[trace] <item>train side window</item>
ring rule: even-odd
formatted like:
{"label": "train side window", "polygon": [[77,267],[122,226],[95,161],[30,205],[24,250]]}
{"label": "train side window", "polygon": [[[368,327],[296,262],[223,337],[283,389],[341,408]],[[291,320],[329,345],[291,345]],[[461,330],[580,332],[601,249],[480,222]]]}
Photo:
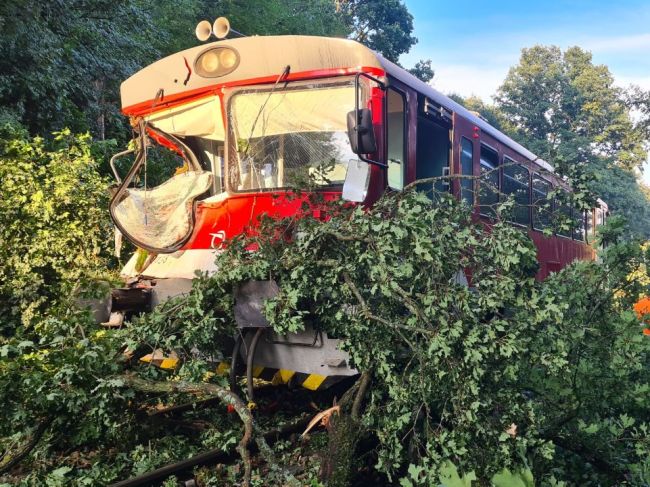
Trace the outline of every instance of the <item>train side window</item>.
{"label": "train side window", "polygon": [[387,94],[387,140],[388,186],[393,189],[401,190],[404,186],[406,168],[405,135],[405,101],[403,95],[393,88],[389,88]]}
{"label": "train side window", "polygon": [[543,230],[549,228],[551,223],[552,202],[549,200],[548,195],[552,185],[546,180],[535,174],[533,175],[532,188],[533,222],[533,227],[538,230]]}
{"label": "train side window", "polygon": [[579,210],[572,206],[572,213],[573,225],[572,230],[574,239],[580,241],[585,241],[585,215],[584,211]]}
{"label": "train side window", "polygon": [[470,140],[463,137],[461,140],[461,175],[463,176],[461,180],[461,198],[471,206],[474,204],[474,181],[472,177],[473,175],[473,144]]}
{"label": "train side window", "polygon": [[508,196],[513,195],[515,206],[512,212],[512,221],[516,223],[528,226],[530,222],[530,215],[529,211],[530,201],[530,175],[528,169],[519,164],[515,164],[511,159],[504,158],[503,175],[503,193]]}
{"label": "train side window", "polygon": [[[571,211],[571,207],[568,203],[568,195],[566,191],[560,190],[561,196],[556,198],[555,203],[555,207],[557,211],[558,218],[556,222],[557,228],[557,235],[563,236],[568,238],[572,238],[572,229],[573,223]],[[569,223],[569,228],[566,228],[568,221]]]}
{"label": "train side window", "polygon": [[495,207],[499,200],[499,183],[498,156],[497,152],[491,149],[486,146],[482,145],[480,155],[480,171],[479,194],[480,213],[484,215],[495,216]]}

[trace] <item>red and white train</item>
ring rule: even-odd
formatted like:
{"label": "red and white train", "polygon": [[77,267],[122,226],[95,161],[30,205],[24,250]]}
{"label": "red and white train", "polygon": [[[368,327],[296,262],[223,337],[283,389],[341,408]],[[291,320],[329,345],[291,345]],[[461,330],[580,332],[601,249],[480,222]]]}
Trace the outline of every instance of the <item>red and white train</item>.
{"label": "red and white train", "polygon": [[[196,270],[214,271],[215,252],[230,238],[241,233],[262,214],[290,216],[298,211],[300,200],[288,196],[295,185],[309,177],[328,198],[341,198],[371,204],[389,188],[396,191],[418,179],[449,175],[474,176],[478,179],[452,178],[438,187],[474,205],[477,218],[489,219],[492,206],[504,195],[514,195],[517,205],[512,218],[537,245],[540,280],[576,259],[592,259],[595,253],[588,242],[608,211],[604,202],[587,214],[559,205],[557,210],[572,218],[573,230],[545,237],[543,230],[551,225],[549,214],[542,206],[553,188],[570,189],[548,164],[468,110],[363,45],[351,40],[293,35],[244,37],[220,40],[178,52],[146,67],[121,84],[122,110],[141,135],[135,142],[135,160],[127,172],[118,157],[112,162],[119,184],[109,209],[116,226],[127,239],[150,253],[145,263],[135,254],[122,271],[125,277],[151,282],[153,304],[189,289]],[[266,340],[259,350],[256,365],[278,371],[284,380],[296,373],[302,374],[301,384],[314,389],[326,383],[328,377],[350,375],[357,372],[345,365],[345,355],[336,348],[336,341],[321,336],[307,354],[306,347],[283,347],[282,340]],[[167,175],[156,167],[155,145],[180,160],[174,169],[166,161]],[[313,342],[308,330],[303,336],[285,337],[286,342]]]}

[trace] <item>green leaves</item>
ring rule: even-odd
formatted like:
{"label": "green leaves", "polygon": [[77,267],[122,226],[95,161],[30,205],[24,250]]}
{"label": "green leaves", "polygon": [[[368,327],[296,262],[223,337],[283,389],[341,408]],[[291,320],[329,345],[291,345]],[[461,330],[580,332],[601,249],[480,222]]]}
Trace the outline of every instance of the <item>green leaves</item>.
{"label": "green leaves", "polygon": [[[649,344],[630,338],[632,330],[628,311],[638,288],[630,274],[644,275],[645,254],[633,243],[609,246],[600,263],[578,262],[540,284],[533,279],[537,269],[536,250],[524,232],[498,221],[488,233],[473,223],[467,209],[451,198],[441,196],[434,205],[424,194],[408,192],[384,196],[373,208],[362,211],[332,201],[320,209],[332,217],[326,222],[309,218],[294,222],[296,239],[289,242],[266,238],[287,225],[280,221],[266,220],[254,241],[260,250],[253,255],[245,251],[250,241],[237,242],[218,257],[221,271],[209,285],[226,290],[239,280],[255,276],[274,279],[281,287],[281,295],[265,304],[266,317],[278,332],[300,329],[306,319],[342,339],[354,367],[373,372],[374,384],[364,423],[380,438],[378,468],[389,474],[408,469],[400,485],[430,485],[443,472],[449,482],[471,482],[473,477],[453,476],[449,460],[476,474],[476,478],[493,478],[494,485],[532,486],[531,474],[522,458],[538,460],[542,472],[561,472],[569,478],[598,474],[587,460],[560,453],[552,446],[568,437],[585,449],[596,433],[614,451],[635,456],[636,439],[611,443],[612,436],[642,429],[619,413],[639,406],[633,395],[639,390],[638,363],[644,363]],[[593,417],[604,418],[617,429],[591,426],[579,428],[579,420],[591,425]],[[455,283],[459,269],[471,276],[471,290]],[[636,358],[626,364],[619,354]]]}
{"label": "green leaves", "polygon": [[441,467],[439,477],[440,487],[472,487],[472,483],[477,480],[476,476],[473,472],[460,476],[454,464],[448,461]]}
{"label": "green leaves", "polygon": [[493,487],[534,487],[535,485],[532,472],[528,469],[517,471],[513,473],[505,469],[492,477],[492,483]]}
{"label": "green leaves", "polygon": [[[179,368],[170,373],[146,366],[133,372],[157,380],[224,381],[214,376],[211,361],[227,358],[234,328],[233,287],[251,279],[274,279],[282,292],[264,304],[264,314],[278,334],[300,330],[308,323],[340,339],[353,367],[372,373],[373,381],[362,422],[378,439],[376,467],[405,485],[487,485],[528,487],[532,484],[529,461],[539,482],[553,484],[555,476],[577,484],[586,480],[603,483],[646,468],[650,382],[645,373],[649,346],[631,309],[638,297],[647,292],[649,252],[633,242],[621,242],[622,231],[616,221],[602,233],[610,244],[601,254],[601,262],[578,262],[540,283],[533,278],[537,269],[536,250],[524,232],[497,221],[488,232],[473,220],[468,208],[444,194],[434,202],[416,190],[386,195],[370,209],[309,198],[304,207],[318,207],[328,220],[309,217],[287,220],[264,218],[258,233],[236,239],[217,257],[218,273],[196,278],[191,293],[169,301],[117,331],[99,330],[86,313],[69,305],[74,287],[86,288],[91,277],[110,263],[103,195],[104,181],[95,174],[87,140],[63,132],[54,146],[20,136],[2,139],[2,187],[8,193],[0,208],[10,225],[0,228],[0,253],[4,259],[0,284],[3,333],[0,343],[0,408],[8,419],[0,424],[0,437],[10,437],[38,418],[53,417],[52,431],[67,431],[61,448],[77,448],[89,444],[118,448],[121,464],[144,470],[172,459],[170,435],[160,439],[161,453],[151,458],[139,441],[135,411],[152,406],[148,398],[138,397],[114,376],[123,371],[124,358],[115,351],[143,348],[177,354]],[[227,429],[199,441],[231,448],[237,435]],[[120,468],[104,465],[96,472],[63,471],[63,478],[97,478],[107,468],[115,476]],[[124,437],[130,438],[130,453],[119,450]],[[459,272],[469,278],[471,287],[459,285]]]}
{"label": "green leaves", "polygon": [[41,138],[30,139],[8,126],[0,127],[0,193],[4,194],[0,202],[0,218],[3,223],[0,229],[0,325],[9,334],[9,327],[32,324],[45,309],[61,305],[69,296],[75,283],[92,275],[98,276],[105,272],[110,262],[110,235],[112,231],[107,216],[107,181],[98,175],[96,162],[90,157],[90,141],[88,136],[72,136],[68,130],[55,134],[55,140],[47,145]]}

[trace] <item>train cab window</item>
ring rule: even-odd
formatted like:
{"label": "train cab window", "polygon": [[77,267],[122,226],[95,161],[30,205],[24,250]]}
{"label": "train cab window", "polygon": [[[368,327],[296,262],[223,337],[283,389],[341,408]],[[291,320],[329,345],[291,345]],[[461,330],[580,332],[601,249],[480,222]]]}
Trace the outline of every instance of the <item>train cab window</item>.
{"label": "train cab window", "polygon": [[393,189],[401,190],[404,186],[406,168],[405,135],[405,101],[403,95],[395,89],[389,88],[387,94],[387,140],[388,186]]}
{"label": "train cab window", "polygon": [[549,228],[551,224],[552,202],[548,196],[551,189],[551,184],[546,180],[535,174],[534,173],[532,180],[533,227],[538,230],[543,230]]}
{"label": "train cab window", "polygon": [[473,144],[470,140],[463,137],[461,140],[461,175],[464,176],[461,180],[461,199],[466,202],[471,206],[474,204],[474,181],[471,177],[473,174]]}
{"label": "train cab window", "polygon": [[498,156],[497,152],[491,149],[486,146],[482,145],[480,155],[480,170],[479,195],[480,213],[484,215],[495,216],[495,207],[499,200],[499,183]]}
{"label": "train cab window", "polygon": [[530,222],[529,204],[530,206],[530,177],[528,169],[507,158],[504,158],[503,175],[503,193],[507,196],[513,196],[515,205],[511,217],[513,222],[528,226]]}

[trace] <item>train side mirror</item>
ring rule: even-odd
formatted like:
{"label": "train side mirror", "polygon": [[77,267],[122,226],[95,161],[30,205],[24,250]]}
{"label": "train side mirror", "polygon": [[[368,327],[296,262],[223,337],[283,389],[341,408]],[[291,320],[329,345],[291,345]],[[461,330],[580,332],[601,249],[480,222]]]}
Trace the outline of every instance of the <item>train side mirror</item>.
{"label": "train side mirror", "polygon": [[342,199],[354,202],[362,202],[365,200],[367,193],[369,184],[370,170],[370,166],[366,161],[352,159],[348,163],[347,170],[342,192]]}
{"label": "train side mirror", "polygon": [[362,108],[364,109],[354,110],[347,113],[347,130],[352,152],[356,154],[370,154],[375,153],[377,149],[372,122],[372,114],[369,108]]}

